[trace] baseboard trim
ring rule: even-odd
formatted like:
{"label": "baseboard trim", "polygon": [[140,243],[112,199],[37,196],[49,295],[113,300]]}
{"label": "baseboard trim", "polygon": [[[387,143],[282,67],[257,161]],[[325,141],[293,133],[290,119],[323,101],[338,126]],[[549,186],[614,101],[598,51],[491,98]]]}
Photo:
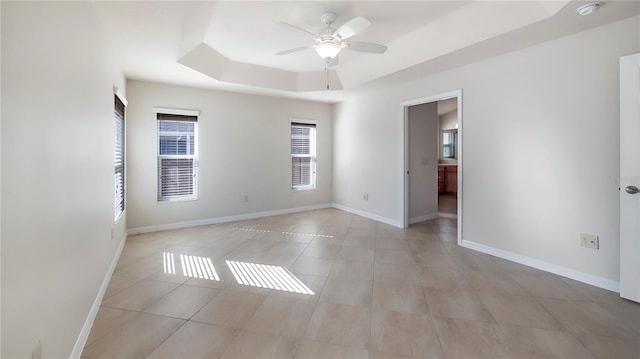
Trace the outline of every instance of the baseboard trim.
{"label": "baseboard trim", "polygon": [[332,204],[322,204],[318,205],[315,205],[278,210],[259,212],[238,215],[212,218],[183,222],[179,222],[152,226],[148,226],[128,229],[127,231],[128,235],[133,235],[138,234],[185,228],[222,223],[252,219],[300,212],[320,209],[331,208]]}
{"label": "baseboard trim", "polygon": [[127,234],[125,230],[122,236],[118,247],[99,289],[95,299],[72,351],[70,358],[75,359],[80,358],[85,345],[105,294],[113,273],[117,264],[127,239]]}
{"label": "baseboard trim", "polygon": [[462,240],[461,246],[504,259],[538,269],[565,277],[601,288],[619,293],[620,289],[620,283],[619,282],[596,276],[569,268],[546,262],[525,256],[502,250],[466,240]]}
{"label": "baseboard trim", "polygon": [[458,218],[457,214],[443,213],[438,213],[438,217],[441,218],[447,218],[456,219]]}
{"label": "baseboard trim", "polygon": [[404,228],[401,222],[377,215],[366,212],[342,205],[333,202],[332,207],[338,209],[354,214],[367,218],[399,228]]}
{"label": "baseboard trim", "polygon": [[439,213],[431,213],[433,214],[423,215],[425,216],[414,217],[409,219],[409,224],[412,224],[428,220],[436,219],[440,217],[441,217]]}

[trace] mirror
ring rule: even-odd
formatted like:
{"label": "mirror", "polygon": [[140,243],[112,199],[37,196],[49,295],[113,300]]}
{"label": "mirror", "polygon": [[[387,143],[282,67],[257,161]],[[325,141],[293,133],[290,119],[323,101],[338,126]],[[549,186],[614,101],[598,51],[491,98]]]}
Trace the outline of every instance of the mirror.
{"label": "mirror", "polygon": [[442,130],[442,146],[441,153],[442,159],[457,159],[457,132],[456,128],[451,130]]}

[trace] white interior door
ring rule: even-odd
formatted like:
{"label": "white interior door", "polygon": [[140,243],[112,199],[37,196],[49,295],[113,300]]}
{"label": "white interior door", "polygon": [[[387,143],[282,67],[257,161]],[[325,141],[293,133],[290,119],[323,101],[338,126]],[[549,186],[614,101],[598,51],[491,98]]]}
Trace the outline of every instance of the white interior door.
{"label": "white interior door", "polygon": [[640,53],[620,58],[620,201],[620,296],[640,303]]}

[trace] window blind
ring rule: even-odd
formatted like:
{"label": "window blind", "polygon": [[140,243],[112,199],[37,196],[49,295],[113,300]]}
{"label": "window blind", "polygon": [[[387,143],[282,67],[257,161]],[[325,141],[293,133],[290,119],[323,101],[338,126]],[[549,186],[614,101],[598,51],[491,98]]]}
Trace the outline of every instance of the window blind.
{"label": "window blind", "polygon": [[158,113],[157,118],[158,144],[158,200],[163,201],[181,199],[198,199],[198,189],[197,168],[198,164],[197,137],[197,116],[192,116]]}
{"label": "window blind", "polygon": [[442,158],[456,158],[456,147],[455,149],[457,133],[453,132],[443,132],[443,141]]}
{"label": "window blind", "polygon": [[315,188],[315,177],[316,173],[315,166],[316,161],[315,154],[315,136],[316,126],[313,124],[297,123],[291,123],[291,145],[292,167],[292,189],[306,189]]}
{"label": "window blind", "polygon": [[114,197],[115,219],[117,221],[124,211],[125,207],[125,132],[125,105],[116,94],[115,98],[114,111],[114,180],[115,186]]}

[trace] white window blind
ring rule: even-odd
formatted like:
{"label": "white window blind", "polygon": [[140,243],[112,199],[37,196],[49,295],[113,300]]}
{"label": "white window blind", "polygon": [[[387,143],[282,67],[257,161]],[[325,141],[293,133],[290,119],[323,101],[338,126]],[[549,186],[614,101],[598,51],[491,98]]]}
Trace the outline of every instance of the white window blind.
{"label": "white window blind", "polygon": [[158,113],[157,118],[158,144],[158,201],[183,200],[198,199],[198,159],[197,116],[181,115]]}
{"label": "white window blind", "polygon": [[114,116],[114,176],[115,190],[114,195],[115,221],[117,221],[124,211],[125,207],[125,132],[125,104],[115,95]]}
{"label": "white window blind", "polygon": [[457,133],[450,131],[443,131],[443,139],[442,158],[456,158],[456,142]]}
{"label": "white window blind", "polygon": [[291,147],[292,169],[292,189],[312,189],[316,187],[316,126],[313,124],[297,123],[291,123]]}

